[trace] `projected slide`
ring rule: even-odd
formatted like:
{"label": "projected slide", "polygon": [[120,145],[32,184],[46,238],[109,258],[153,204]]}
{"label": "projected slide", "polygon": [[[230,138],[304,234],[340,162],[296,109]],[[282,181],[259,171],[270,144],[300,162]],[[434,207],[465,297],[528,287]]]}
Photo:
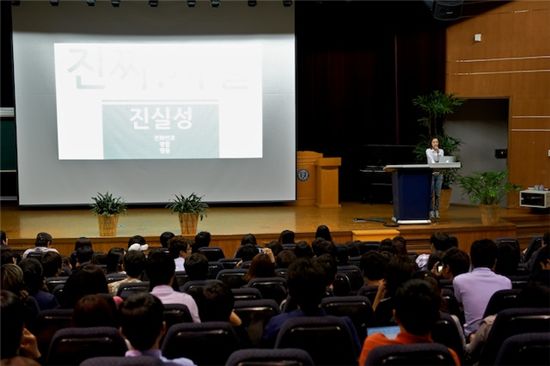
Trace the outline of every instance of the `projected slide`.
{"label": "projected slide", "polygon": [[228,40],[212,40],[181,43],[54,43],[58,149],[58,158],[62,160],[169,159],[262,158],[262,42],[234,39]]}

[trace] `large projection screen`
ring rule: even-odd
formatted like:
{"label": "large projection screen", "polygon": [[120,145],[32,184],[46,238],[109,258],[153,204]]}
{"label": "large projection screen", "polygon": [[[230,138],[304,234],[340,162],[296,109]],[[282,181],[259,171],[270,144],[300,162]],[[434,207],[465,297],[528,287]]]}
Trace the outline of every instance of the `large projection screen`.
{"label": "large projection screen", "polygon": [[53,8],[47,1],[26,1],[12,8],[19,194],[20,205],[57,205],[86,204],[99,192],[107,191],[121,196],[129,203],[165,203],[176,194],[197,193],[212,203],[291,201],[295,199],[295,44],[293,7],[283,7],[281,2],[261,2],[255,7],[248,7],[246,1],[223,1],[219,8],[212,8],[209,1],[198,1],[195,8],[188,8],[185,1],[160,1],[157,8],[150,8],[147,1],[123,1],[117,9],[108,1],[99,1],[91,8],[83,1],[66,1]]}

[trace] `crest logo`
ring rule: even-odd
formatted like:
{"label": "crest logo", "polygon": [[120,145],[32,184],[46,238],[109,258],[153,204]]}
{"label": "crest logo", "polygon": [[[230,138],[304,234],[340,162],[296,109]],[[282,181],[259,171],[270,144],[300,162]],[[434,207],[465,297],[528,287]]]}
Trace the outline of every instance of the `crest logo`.
{"label": "crest logo", "polygon": [[304,169],[301,169],[297,171],[297,179],[300,181],[304,182],[308,180],[310,175],[308,170]]}

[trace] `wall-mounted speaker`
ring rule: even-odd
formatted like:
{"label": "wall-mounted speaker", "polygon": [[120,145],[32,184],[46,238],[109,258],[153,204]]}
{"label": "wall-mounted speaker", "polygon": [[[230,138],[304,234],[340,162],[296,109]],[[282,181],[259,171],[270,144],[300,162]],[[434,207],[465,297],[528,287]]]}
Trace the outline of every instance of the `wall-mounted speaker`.
{"label": "wall-mounted speaker", "polygon": [[424,0],[425,3],[429,8],[432,12],[434,19],[445,21],[458,19],[462,15],[463,0]]}

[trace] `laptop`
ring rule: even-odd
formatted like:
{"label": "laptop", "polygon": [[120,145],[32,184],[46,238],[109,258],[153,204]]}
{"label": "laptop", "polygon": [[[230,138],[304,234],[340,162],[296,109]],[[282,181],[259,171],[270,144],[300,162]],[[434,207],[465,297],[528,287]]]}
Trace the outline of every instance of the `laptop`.
{"label": "laptop", "polygon": [[400,331],[400,327],[396,325],[394,326],[389,326],[371,327],[367,328],[367,334],[370,335],[377,333],[381,333],[385,335],[387,338],[391,339],[395,339],[397,335]]}
{"label": "laptop", "polygon": [[440,159],[439,163],[452,163],[456,161],[455,156],[444,156]]}

